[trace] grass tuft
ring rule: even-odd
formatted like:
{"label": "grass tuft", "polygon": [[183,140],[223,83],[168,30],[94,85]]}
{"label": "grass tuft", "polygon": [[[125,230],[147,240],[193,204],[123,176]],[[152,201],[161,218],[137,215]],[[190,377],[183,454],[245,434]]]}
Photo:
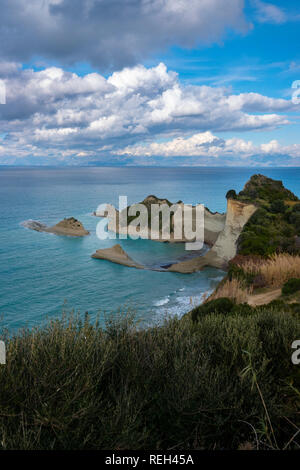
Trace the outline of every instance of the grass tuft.
{"label": "grass tuft", "polygon": [[221,298],[228,298],[233,300],[237,303],[243,303],[247,302],[249,295],[251,295],[253,290],[251,286],[246,286],[242,280],[238,278],[232,278],[231,280],[227,280],[219,285],[219,286],[209,298],[208,300],[215,300]]}
{"label": "grass tuft", "polygon": [[300,256],[295,256],[288,254],[277,254],[259,263],[254,260],[248,259],[241,266],[244,272],[251,275],[262,275],[268,287],[278,288],[288,281],[293,278],[300,278]]}

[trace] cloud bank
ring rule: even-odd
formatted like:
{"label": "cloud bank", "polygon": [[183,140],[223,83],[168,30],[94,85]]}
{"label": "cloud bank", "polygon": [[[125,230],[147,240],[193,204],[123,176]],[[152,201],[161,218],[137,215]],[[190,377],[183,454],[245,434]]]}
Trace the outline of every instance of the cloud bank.
{"label": "cloud bank", "polygon": [[35,0],[2,0],[0,19],[0,55],[4,60],[25,62],[35,58],[52,59],[61,64],[71,64],[79,62],[88,62],[98,67],[113,70],[132,65],[158,51],[174,45],[188,48],[203,43],[212,43],[220,40],[229,29],[244,33],[248,28],[243,12],[245,0]]}
{"label": "cloud bank", "polygon": [[[141,65],[115,72],[106,78],[96,72],[82,76],[55,67],[50,67],[40,71],[29,69],[23,70],[17,63],[0,63],[0,78],[6,86],[6,105],[0,105],[0,163],[22,163],[22,158],[35,157],[50,163],[69,159],[71,163],[81,163],[106,158],[113,163],[113,159],[125,156],[135,158],[145,156],[205,156],[213,158],[240,154],[242,158],[253,155],[257,152],[267,153],[263,147],[258,149],[239,139],[221,140],[212,133],[269,130],[290,124],[286,114],[300,109],[300,105],[295,105],[291,100],[271,98],[257,93],[232,94],[227,88],[202,85],[182,86],[176,73],[168,70],[163,63],[149,69]],[[273,153],[286,152],[293,158],[298,155],[298,147],[288,148],[277,148],[274,140],[271,149]]]}
{"label": "cloud bank", "polygon": [[[273,140],[267,143],[258,145],[254,145],[252,141],[248,141],[238,138],[221,139],[208,131],[207,132],[195,134],[188,138],[177,137],[166,142],[159,143],[155,142],[149,144],[130,146],[117,152],[120,155],[130,155],[136,157],[151,156],[174,157],[212,157],[216,159],[232,157],[244,160],[254,156],[277,156],[286,155],[296,159],[300,157],[300,144],[295,144],[287,146],[280,145],[277,140]],[[263,163],[264,158],[260,159]]]}

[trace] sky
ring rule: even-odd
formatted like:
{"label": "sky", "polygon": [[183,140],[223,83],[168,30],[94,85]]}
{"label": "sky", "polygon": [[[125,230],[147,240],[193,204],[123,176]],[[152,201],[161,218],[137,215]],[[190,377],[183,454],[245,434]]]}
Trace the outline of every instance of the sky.
{"label": "sky", "polygon": [[187,166],[300,166],[300,0],[293,0],[0,0],[0,165],[24,165]]}

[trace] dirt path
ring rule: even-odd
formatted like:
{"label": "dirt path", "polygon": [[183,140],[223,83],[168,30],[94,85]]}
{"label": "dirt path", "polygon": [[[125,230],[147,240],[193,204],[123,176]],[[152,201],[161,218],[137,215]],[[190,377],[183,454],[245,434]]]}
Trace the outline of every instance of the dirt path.
{"label": "dirt path", "polygon": [[258,306],[270,303],[271,301],[276,299],[280,297],[281,293],[281,289],[277,289],[265,293],[254,295],[250,295],[248,299],[248,304],[252,306]]}

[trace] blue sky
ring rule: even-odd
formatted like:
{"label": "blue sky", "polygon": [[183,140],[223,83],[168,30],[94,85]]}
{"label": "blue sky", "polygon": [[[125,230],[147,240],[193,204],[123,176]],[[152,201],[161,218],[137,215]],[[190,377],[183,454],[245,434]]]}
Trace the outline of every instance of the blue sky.
{"label": "blue sky", "polygon": [[59,164],[68,165],[97,164],[127,165],[300,166],[300,106],[297,99],[292,101],[292,83],[300,79],[299,35],[300,17],[300,1],[220,0],[59,0],[32,0],[30,8],[25,0],[3,0],[0,22],[0,79],[6,90],[6,103],[0,105],[0,164]]}

